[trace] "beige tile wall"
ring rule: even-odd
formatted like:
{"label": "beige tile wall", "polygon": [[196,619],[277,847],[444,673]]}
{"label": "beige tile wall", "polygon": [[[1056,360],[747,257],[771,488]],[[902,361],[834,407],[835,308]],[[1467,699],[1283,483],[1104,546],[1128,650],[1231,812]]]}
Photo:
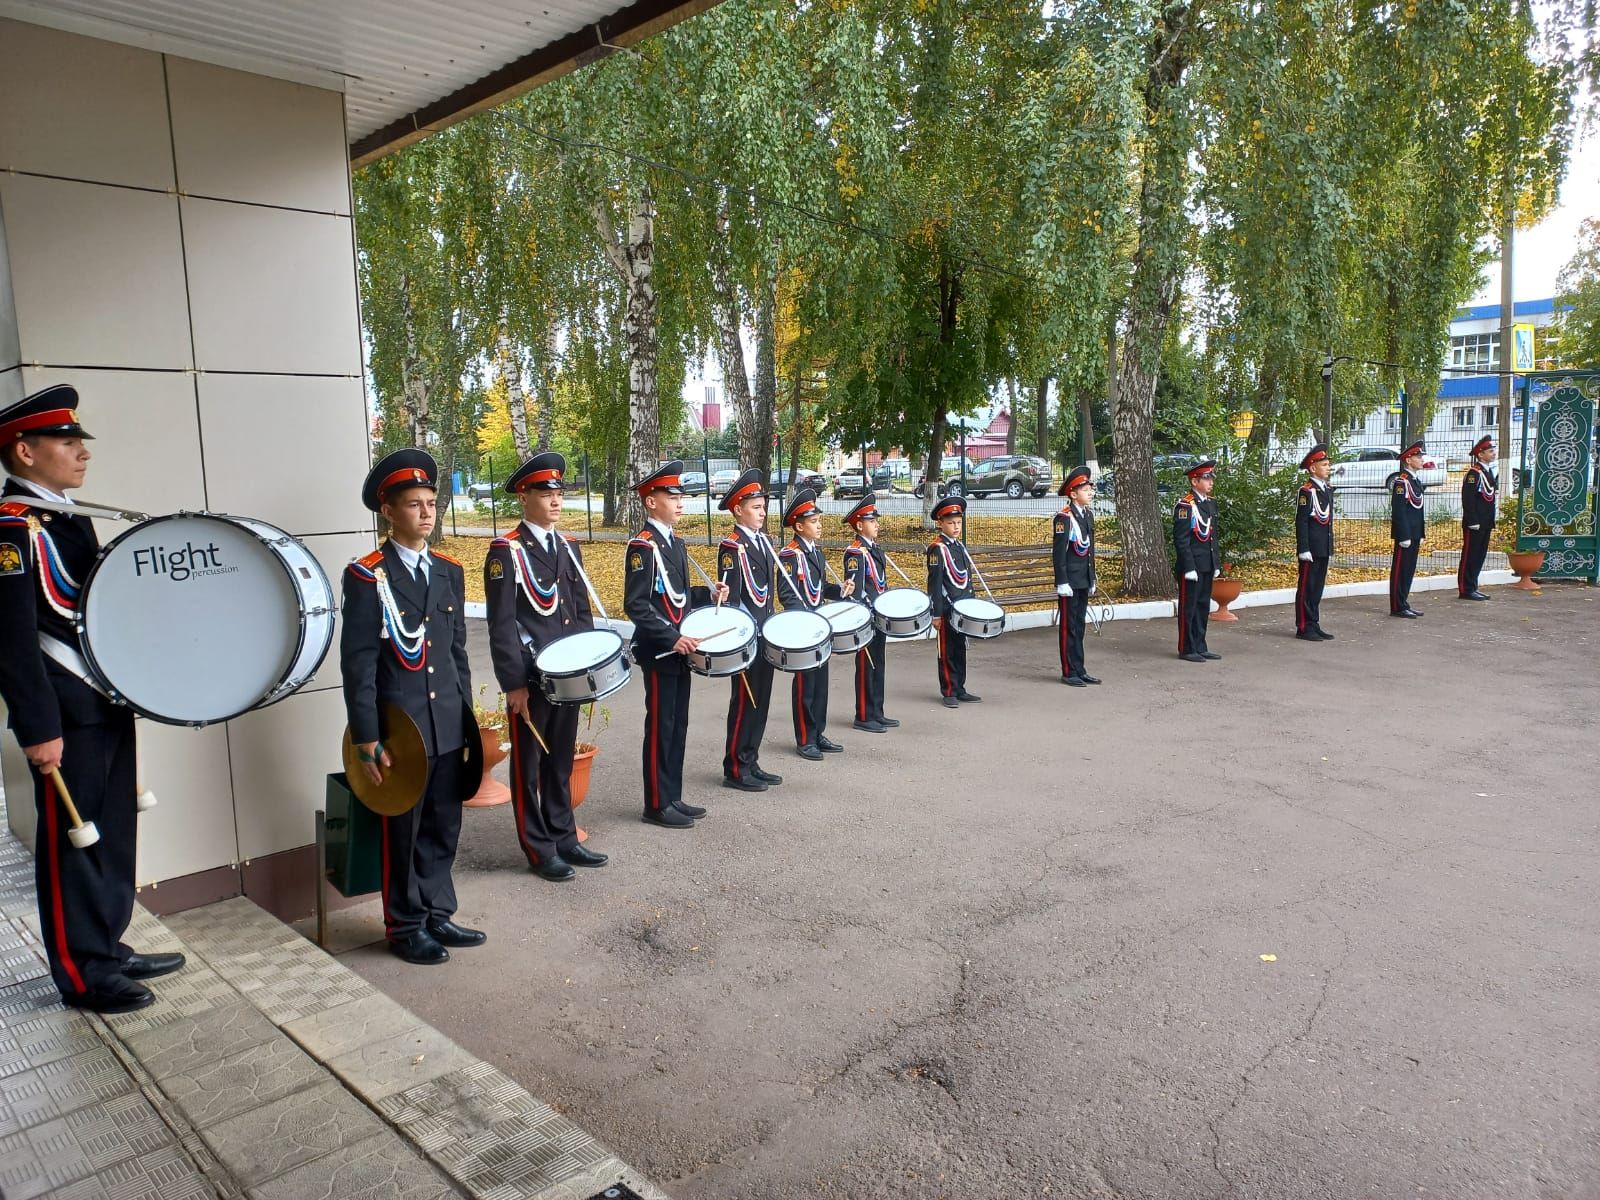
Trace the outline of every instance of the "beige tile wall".
{"label": "beige tile wall", "polygon": [[[80,389],[84,422],[97,436],[85,497],[154,513],[201,509],[258,517],[303,537],[327,572],[337,604],[344,564],[373,545],[372,524],[357,495],[369,458],[342,98],[339,94],[0,19],[0,230],[7,246],[19,370],[6,373],[5,386],[30,390],[62,380]],[[142,767],[162,806],[142,819],[139,882],[171,878],[307,844],[344,725],[335,636],[329,657],[308,688],[272,707],[203,732],[139,721]],[[7,735],[4,771],[14,827],[32,825],[25,767]],[[103,541],[127,527],[103,522]]]}

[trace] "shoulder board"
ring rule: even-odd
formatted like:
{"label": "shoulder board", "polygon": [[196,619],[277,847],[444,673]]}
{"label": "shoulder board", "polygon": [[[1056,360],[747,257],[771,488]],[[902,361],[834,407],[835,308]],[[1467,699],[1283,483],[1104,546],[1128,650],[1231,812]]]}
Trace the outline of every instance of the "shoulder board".
{"label": "shoulder board", "polygon": [[24,516],[30,511],[29,506],[19,501],[8,501],[0,505],[0,515],[12,517]]}
{"label": "shoulder board", "polygon": [[646,537],[637,537],[630,539],[628,544],[633,547],[646,548],[651,548],[655,545],[652,540]]}
{"label": "shoulder board", "polygon": [[376,578],[372,570],[364,565],[361,560],[352,560],[347,566],[348,573],[358,579],[368,582],[373,582]]}
{"label": "shoulder board", "polygon": [[494,538],[491,542],[490,548],[507,548],[512,544],[509,538],[503,536]]}
{"label": "shoulder board", "polygon": [[722,548],[733,549],[738,549],[740,545],[739,541],[733,537],[724,537],[719,543]]}
{"label": "shoulder board", "polygon": [[458,567],[462,567],[462,563],[457,559],[447,554],[436,551],[430,551],[430,556]]}
{"label": "shoulder board", "polygon": [[1315,486],[1314,482],[1310,480],[1307,480],[1300,485],[1300,491],[1311,491]]}
{"label": "shoulder board", "polygon": [[574,535],[563,534],[562,536],[568,543],[577,544],[578,540]]}
{"label": "shoulder board", "polygon": [[382,564],[383,560],[383,553],[381,549],[377,549],[355,561],[360,565],[370,570]]}
{"label": "shoulder board", "polygon": [[845,548],[844,553],[845,557],[858,556],[863,552],[864,548],[858,544],[853,544]]}
{"label": "shoulder board", "polygon": [[938,548],[941,543],[941,537],[934,537],[928,544],[930,550]]}

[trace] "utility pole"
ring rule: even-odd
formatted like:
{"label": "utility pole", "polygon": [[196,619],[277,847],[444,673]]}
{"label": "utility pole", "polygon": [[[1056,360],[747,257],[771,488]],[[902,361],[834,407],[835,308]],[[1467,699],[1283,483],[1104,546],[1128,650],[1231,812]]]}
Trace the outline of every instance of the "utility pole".
{"label": "utility pole", "polygon": [[1516,169],[1519,128],[1516,89],[1508,99],[1506,158],[1502,182],[1500,358],[1499,364],[1496,449],[1503,456],[1507,454],[1510,440],[1513,381],[1510,370],[1514,362],[1514,248],[1516,201]]}
{"label": "utility pole", "polygon": [[1321,369],[1324,418],[1324,441],[1332,450],[1334,439],[1333,377],[1335,360],[1331,350],[1325,351]]}

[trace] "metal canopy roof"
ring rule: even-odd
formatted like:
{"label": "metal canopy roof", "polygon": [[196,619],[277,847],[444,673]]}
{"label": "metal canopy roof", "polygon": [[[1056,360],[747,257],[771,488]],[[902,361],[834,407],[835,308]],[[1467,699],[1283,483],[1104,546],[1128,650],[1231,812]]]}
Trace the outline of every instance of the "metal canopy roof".
{"label": "metal canopy roof", "polygon": [[616,0],[319,0],[0,0],[1,16],[338,91],[346,94],[347,132],[355,165],[363,164],[623,46],[631,45],[714,4],[717,0],[641,0],[623,6]]}

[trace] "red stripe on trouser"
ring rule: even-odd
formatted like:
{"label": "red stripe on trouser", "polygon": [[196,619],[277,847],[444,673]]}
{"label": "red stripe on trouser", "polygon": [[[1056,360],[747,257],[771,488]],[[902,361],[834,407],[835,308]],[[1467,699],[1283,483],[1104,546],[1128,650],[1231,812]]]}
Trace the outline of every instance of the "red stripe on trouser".
{"label": "red stripe on trouser", "polygon": [[391,818],[384,816],[380,818],[381,832],[381,894],[386,934],[392,933],[394,924],[390,907],[390,848],[389,825]]}
{"label": "red stripe on trouser", "polygon": [[649,674],[650,682],[650,701],[647,722],[647,731],[650,739],[649,760],[650,771],[647,792],[647,802],[652,809],[660,810],[658,763],[659,733],[659,673],[652,670]]}
{"label": "red stripe on trouser", "polygon": [[1391,568],[1390,587],[1391,613],[1399,611],[1399,576],[1402,550],[1397,542]]}
{"label": "red stripe on trouser", "polygon": [[517,837],[532,865],[538,866],[541,860],[537,852],[527,838],[524,820],[524,775],[522,767],[521,741],[523,734],[522,730],[514,727],[512,731],[511,750],[512,789],[515,819],[517,828]]}
{"label": "red stripe on trouser", "polygon": [[744,677],[741,675],[734,678],[733,683],[737,706],[734,723],[729,734],[727,754],[732,766],[732,774],[737,781],[741,776],[741,765],[738,755],[738,735],[741,727],[745,702],[744,689]]}
{"label": "red stripe on trouser", "polygon": [[1458,595],[1463,596],[1467,594],[1466,580],[1467,564],[1471,541],[1471,534],[1470,530],[1463,530],[1463,540],[1457,574],[1458,582]]}
{"label": "red stripe on trouser", "polygon": [[863,648],[856,656],[857,705],[856,710],[856,719],[865,722],[868,718],[868,697],[867,674],[868,668],[866,660],[867,649]]}
{"label": "red stripe on trouser", "polygon": [[802,746],[808,744],[809,738],[805,717],[804,698],[804,673],[796,673],[794,684],[794,711],[797,724],[797,731],[798,743]]}
{"label": "red stripe on trouser", "polygon": [[1187,653],[1187,615],[1188,611],[1187,598],[1187,580],[1180,576],[1179,585],[1179,653]]}
{"label": "red stripe on trouser", "polygon": [[1070,601],[1068,597],[1058,596],[1058,602],[1060,631],[1059,636],[1059,648],[1061,661],[1062,675],[1068,675],[1072,674],[1070,666]]}
{"label": "red stripe on trouser", "polygon": [[74,988],[81,993],[87,990],[80,972],[70,952],[65,926],[64,907],[60,875],[59,819],[57,797],[53,781],[47,779],[44,784],[46,829],[48,845],[47,852],[50,869],[51,910],[57,954]]}
{"label": "red stripe on trouser", "polygon": [[1295,607],[1297,632],[1302,633],[1306,631],[1308,624],[1308,615],[1306,605],[1306,594],[1310,564],[1303,560],[1299,560],[1298,578]]}
{"label": "red stripe on trouser", "polygon": [[941,694],[947,696],[951,694],[953,689],[952,675],[949,669],[946,658],[946,627],[944,619],[940,617],[938,631],[938,663]]}

